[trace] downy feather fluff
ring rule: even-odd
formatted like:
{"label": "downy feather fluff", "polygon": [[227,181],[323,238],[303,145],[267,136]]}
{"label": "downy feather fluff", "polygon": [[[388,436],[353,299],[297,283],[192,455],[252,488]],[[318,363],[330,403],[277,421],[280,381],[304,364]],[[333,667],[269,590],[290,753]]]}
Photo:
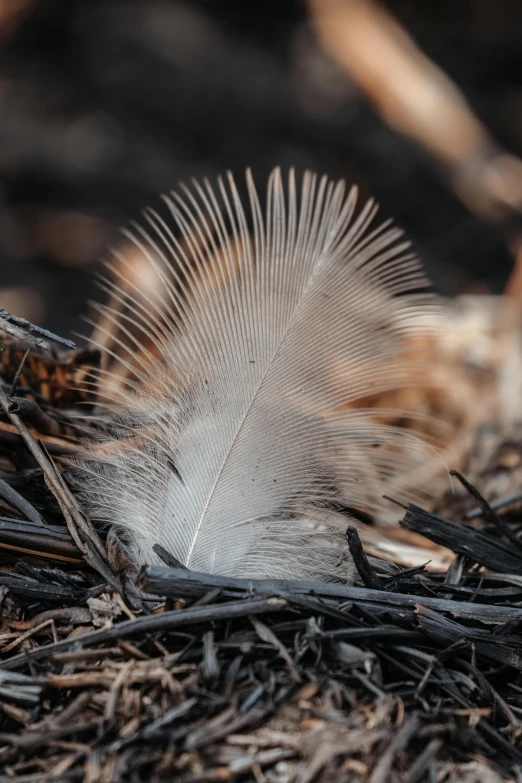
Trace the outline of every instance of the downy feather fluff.
{"label": "downy feather fluff", "polygon": [[398,477],[402,479],[424,446],[411,433],[385,424],[379,411],[357,408],[357,399],[421,380],[422,366],[403,347],[422,314],[429,330],[437,308],[419,263],[400,240],[401,232],[387,224],[372,228],[376,207],[370,202],[357,211],[357,191],[306,172],[299,188],[291,171],[285,185],[278,169],[269,178],[265,208],[261,206],[250,172],[246,174],[247,202],[243,205],[231,175],[215,185],[195,183],[166,198],[172,224],[149,211],[145,227],[128,232],[163,284],[161,299],[130,297],[115,286],[116,297],[130,305],[130,317],[105,306],[102,314],[129,335],[130,355],[137,353],[136,327],[148,341],[137,376],[110,402],[111,419],[119,434],[103,443],[88,444],[80,469],[80,494],[93,517],[121,527],[137,564],[159,561],[152,548],[159,543],[190,569],[234,576],[336,579],[348,576],[349,558],[344,557],[346,517],[334,510],[340,505],[378,512],[383,491]]}

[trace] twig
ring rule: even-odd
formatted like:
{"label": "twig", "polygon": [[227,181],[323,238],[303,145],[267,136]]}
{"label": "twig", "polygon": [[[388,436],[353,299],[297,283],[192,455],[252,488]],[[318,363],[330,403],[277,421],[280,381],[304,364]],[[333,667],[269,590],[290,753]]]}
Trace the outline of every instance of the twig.
{"label": "twig", "polygon": [[[279,599],[254,599],[202,607],[191,608],[138,617],[124,621],[112,627],[89,632],[51,644],[42,646],[28,653],[30,660],[40,660],[45,659],[57,652],[66,650],[80,644],[98,644],[157,631],[164,631],[204,622],[229,620],[235,618],[280,611],[286,607],[286,601]],[[16,669],[26,664],[27,659],[25,653],[2,661],[2,669],[11,670]]]}
{"label": "twig", "polygon": [[37,326],[22,318],[12,315],[0,307],[0,329],[15,338],[24,340],[40,348],[49,349],[52,342],[59,344],[70,349],[76,348],[75,343],[70,340],[61,337],[41,327]]}
{"label": "twig", "polygon": [[382,755],[372,773],[369,783],[386,783],[390,780],[391,774],[391,768],[395,757],[400,751],[404,750],[410,741],[418,731],[420,727],[420,721],[418,716],[414,714],[409,718],[395,735]]}
{"label": "twig", "polygon": [[121,588],[118,580],[106,565],[107,555],[105,548],[92,524],[80,509],[76,500],[57,471],[49,456],[37,442],[25,423],[15,414],[10,412],[10,401],[0,386],[0,405],[23,439],[29,450],[44,473],[46,483],[54,495],[61,509],[71,536],[89,564],[99,572],[105,580],[120,592]]}
{"label": "twig", "polygon": [[41,433],[48,435],[61,435],[60,425],[41,409],[39,405],[35,401],[25,398],[15,397],[11,397],[9,404],[9,412],[17,415],[25,422]]}
{"label": "twig", "polygon": [[[522,491],[518,491],[510,495],[503,497],[489,503],[490,508],[496,511],[517,502],[522,501]],[[477,507],[464,514],[464,519],[469,520],[482,516],[484,512],[483,507]]]}
{"label": "twig", "polygon": [[359,575],[366,587],[378,590],[382,589],[382,585],[381,581],[370,564],[362,546],[357,529],[353,526],[349,526],[346,532],[346,536],[350,552],[352,556]]}
{"label": "twig", "polygon": [[158,555],[165,564],[169,567],[184,569],[188,570],[185,565],[178,560],[178,559],[162,546],[159,544],[155,544],[153,547],[153,551]]}
{"label": "twig", "polygon": [[498,516],[487,501],[486,501],[475,487],[462,475],[454,469],[449,471],[450,475],[455,476],[468,492],[479,504],[483,512],[484,517],[498,528],[518,549],[522,549],[522,542],[511,529],[505,520]]}
{"label": "twig", "polygon": [[514,548],[500,539],[496,539],[485,533],[465,525],[459,525],[430,512],[424,510],[412,504],[399,524],[403,527],[425,536],[436,543],[468,558],[474,562],[501,573],[522,574],[522,555],[519,548]]}
{"label": "twig", "polygon": [[448,612],[458,617],[480,619],[484,623],[506,621],[520,618],[520,611],[517,607],[497,606],[490,606],[486,604],[472,604],[451,600],[390,592],[342,584],[299,581],[278,579],[240,579],[179,569],[171,569],[159,566],[149,566],[142,569],[139,585],[142,589],[147,589],[153,594],[178,598],[192,598],[200,596],[215,588],[222,588],[222,596],[226,598],[237,598],[254,592],[263,595],[283,595],[290,602],[294,595],[299,599],[303,596],[311,595],[344,600],[375,606],[407,608],[414,611],[419,604],[440,612]]}
{"label": "twig", "polygon": [[78,563],[82,562],[81,552],[76,545],[67,529],[62,526],[36,524],[20,520],[16,520],[0,516],[0,549],[12,550],[16,553],[24,553],[34,557]]}
{"label": "twig", "polygon": [[13,397],[16,393],[17,388],[20,377],[27,358],[30,352],[30,347],[29,347],[22,358],[14,376],[11,386],[9,397]]}
{"label": "twig", "polygon": [[439,738],[435,738],[429,742],[416,759],[408,771],[406,778],[404,779],[404,783],[418,783],[432,762],[436,759],[443,744],[443,740]]}
{"label": "twig", "polygon": [[31,522],[42,527],[44,525],[44,521],[41,515],[33,505],[21,495],[3,479],[0,477],[0,497],[2,498],[24,515]]}

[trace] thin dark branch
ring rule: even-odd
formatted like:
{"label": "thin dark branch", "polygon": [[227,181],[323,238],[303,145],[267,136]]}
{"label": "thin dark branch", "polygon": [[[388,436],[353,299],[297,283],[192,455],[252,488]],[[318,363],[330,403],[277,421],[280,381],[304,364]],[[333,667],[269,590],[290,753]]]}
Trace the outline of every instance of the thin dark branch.
{"label": "thin dark branch", "polygon": [[23,318],[15,316],[0,308],[0,329],[12,336],[18,339],[23,339],[41,348],[50,349],[49,343],[56,343],[70,349],[75,349],[75,342],[61,337],[41,327],[35,325]]}
{"label": "thin dark branch", "polygon": [[357,529],[353,526],[349,526],[346,532],[346,536],[348,543],[349,549],[360,577],[366,587],[378,590],[382,589],[382,583],[372,567],[363,549]]}
{"label": "thin dark branch", "polygon": [[479,504],[483,512],[484,517],[498,528],[500,532],[504,535],[520,550],[522,550],[522,542],[511,529],[505,520],[498,516],[487,501],[485,500],[479,492],[465,477],[455,470],[449,470],[450,474],[456,477],[469,493]]}

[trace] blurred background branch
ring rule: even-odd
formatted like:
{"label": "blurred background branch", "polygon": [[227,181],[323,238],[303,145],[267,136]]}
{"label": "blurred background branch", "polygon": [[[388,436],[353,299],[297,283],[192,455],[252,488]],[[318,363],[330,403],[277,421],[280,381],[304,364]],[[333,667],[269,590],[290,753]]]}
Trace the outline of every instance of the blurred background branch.
{"label": "blurred background branch", "polygon": [[[475,115],[464,96],[446,75],[423,53],[389,12],[371,0],[307,0],[319,35],[327,51],[358,84],[388,124],[424,147],[438,165],[451,185],[469,208],[486,219],[503,227],[517,258],[522,244],[522,161],[499,146],[486,128]],[[522,300],[522,273],[515,269],[507,290]]]}

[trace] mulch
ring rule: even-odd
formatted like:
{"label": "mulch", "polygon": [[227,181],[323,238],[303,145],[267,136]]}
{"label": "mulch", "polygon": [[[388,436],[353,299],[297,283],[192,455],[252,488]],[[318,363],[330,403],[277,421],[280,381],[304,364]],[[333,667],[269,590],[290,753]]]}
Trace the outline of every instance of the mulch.
{"label": "mulch", "polygon": [[492,505],[462,476],[455,474],[469,500],[467,514],[452,517],[449,504],[443,516],[412,505],[404,509],[402,537],[422,535],[457,555],[445,573],[426,567],[406,568],[366,556],[347,517],[347,539],[359,573],[355,584],[233,579],[187,571],[158,546],[166,566],[151,566],[132,576],[115,530],[96,531],[85,517],[64,480],[66,461],[78,446],[72,406],[90,401],[67,391],[76,375],[88,373],[96,357],[54,342],[52,335],[24,332],[25,343],[5,342],[1,360],[0,419],[0,782],[30,783],[44,781],[163,781],[352,782],[385,783],[522,781],[522,516],[519,492]]}

